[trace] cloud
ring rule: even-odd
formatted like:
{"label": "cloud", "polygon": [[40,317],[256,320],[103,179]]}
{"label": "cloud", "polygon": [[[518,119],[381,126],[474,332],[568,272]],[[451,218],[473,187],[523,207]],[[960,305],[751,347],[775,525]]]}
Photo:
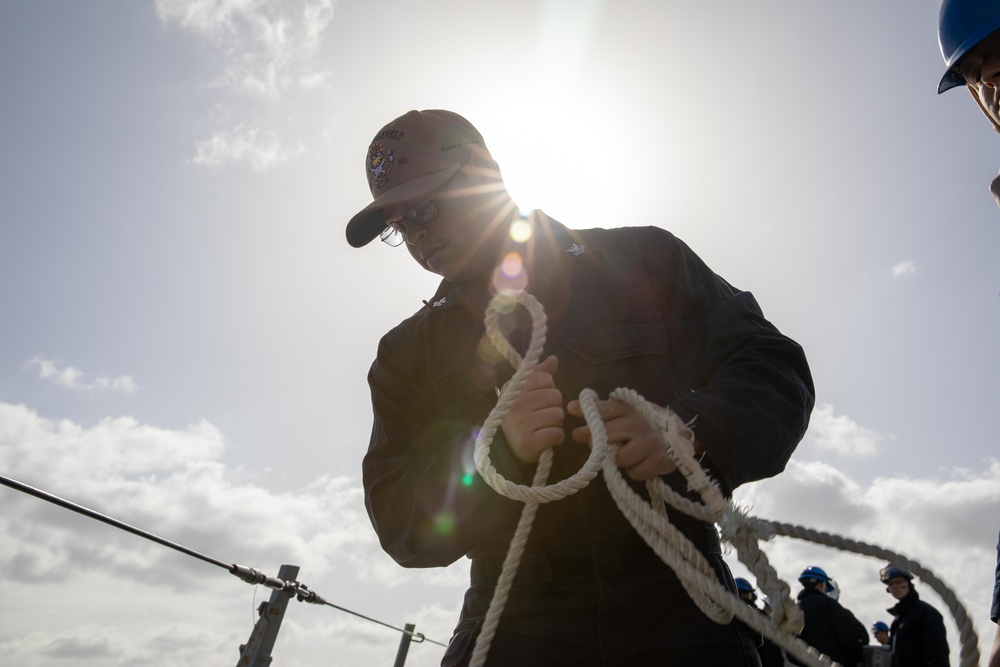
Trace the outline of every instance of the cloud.
{"label": "cloud", "polygon": [[[247,565],[277,576],[278,562],[299,564],[301,581],[330,602],[400,627],[404,621],[393,614],[407,613],[430,639],[447,640],[469,575],[467,562],[429,571],[401,569],[381,550],[364,509],[361,484],[350,478],[322,476],[294,492],[275,493],[247,479],[243,470],[224,464],[228,444],[219,429],[203,420],[177,430],[143,424],[131,417],[105,418],[88,428],[68,420],[45,419],[27,406],[0,402],[0,473],[170,541],[211,560]],[[166,666],[227,660],[250,633],[245,621],[267,592],[256,593],[221,568],[0,485],[0,583],[7,601],[22,610],[17,623],[0,626],[0,654],[27,667],[43,665],[57,657],[73,656],[75,665],[97,666],[126,664]],[[357,664],[366,654],[390,663],[399,640],[391,630],[331,608],[294,603],[301,625],[290,624],[282,630],[286,642],[299,627],[300,643],[323,653],[310,660],[283,660],[284,664]],[[398,601],[415,587],[451,599],[453,607]],[[426,657],[407,661],[417,665],[438,664],[442,651],[414,648]],[[84,616],[67,611],[75,601],[88,611]],[[388,608],[372,611],[383,600],[395,600]],[[89,624],[99,618],[103,629],[97,633]]]}
{"label": "cloud", "polygon": [[83,372],[76,368],[71,366],[60,368],[55,361],[49,360],[36,356],[28,362],[28,366],[36,366],[39,371],[39,378],[53,382],[59,386],[72,390],[85,391],[99,390],[126,393],[132,393],[137,390],[137,386],[132,377],[127,375],[123,375],[115,378],[100,377],[90,383],[82,382]]}
{"label": "cloud", "polygon": [[[177,665],[204,664],[203,657],[217,646],[219,640],[207,630],[190,626],[149,624],[150,630],[133,635],[99,624],[89,622],[68,630],[54,633],[32,632],[4,643],[4,654],[12,663],[22,665],[48,665],[60,660],[69,665]],[[236,646],[229,646],[229,654],[236,655]]]}
{"label": "cloud", "polygon": [[[988,617],[997,535],[996,517],[1000,516],[1000,461],[987,460],[981,471],[943,470],[941,478],[878,477],[865,487],[824,461],[800,461],[793,458],[785,472],[774,478],[742,487],[734,494],[738,502],[751,507],[750,515],[805,527],[887,549],[921,564],[941,578],[962,602],[980,633],[980,650],[987,650],[993,629]],[[892,621],[885,609],[893,604],[876,574],[885,561],[871,556],[854,554],[846,545],[838,549],[788,537],[778,537],[760,545],[780,576],[797,592],[797,576],[808,564],[821,566],[838,581],[843,593],[840,600],[868,628],[876,620]],[[960,647],[957,629],[944,601],[918,579],[917,590],[945,616],[953,660],[957,662]],[[735,564],[736,575],[755,580],[742,564]],[[735,563],[735,554],[726,559]]]}
{"label": "cloud", "polygon": [[[330,566],[329,555],[347,551],[362,559],[373,559],[379,549],[363,510],[360,490],[341,478],[320,478],[299,493],[277,497],[256,485],[235,481],[236,474],[219,461],[226,445],[217,429],[203,420],[182,430],[169,430],[141,424],[129,417],[104,419],[88,429],[68,421],[45,420],[27,407],[0,403],[0,469],[15,478],[182,544],[197,545],[196,550],[229,563],[248,558],[267,560],[291,559],[318,573]],[[73,534],[46,524],[53,511],[47,505],[16,497],[0,523],[9,539],[0,551],[0,579],[35,580],[66,577],[72,563],[118,568],[120,577],[143,578],[171,553],[123,533],[108,532],[108,540],[91,544],[74,539]]]}
{"label": "cloud", "polygon": [[196,152],[190,163],[216,169],[240,162],[247,162],[256,170],[263,171],[279,166],[300,155],[305,151],[301,143],[291,148],[284,148],[274,131],[264,132],[244,124],[240,124],[231,129],[217,133],[209,139],[199,142],[196,147]]}
{"label": "cloud", "polygon": [[859,425],[847,416],[834,414],[834,407],[829,404],[818,404],[812,414],[809,428],[799,451],[814,452],[821,455],[832,454],[849,458],[870,458],[878,453],[880,443],[895,438],[890,434],[882,434]]}
{"label": "cloud", "polygon": [[[415,621],[428,638],[445,641],[454,625],[468,573],[467,561],[442,569],[416,571],[399,568],[380,549],[364,510],[358,480],[320,476],[305,488],[278,494],[246,479],[246,472],[224,463],[229,444],[218,428],[203,420],[181,429],[165,429],[125,417],[104,419],[88,428],[67,420],[47,420],[28,407],[0,402],[0,472],[225,562],[238,562],[277,575],[276,563],[297,563],[304,583],[331,602],[395,625]],[[0,579],[9,603],[25,610],[10,627],[0,628],[0,652],[28,667],[70,654],[78,665],[143,664],[170,667],[207,655],[224,661],[249,634],[248,615],[262,597],[216,567],[9,489],[0,488]],[[801,525],[890,548],[926,565],[953,587],[982,632],[988,608],[1000,498],[1000,462],[989,460],[981,470],[942,470],[939,478],[881,477],[864,486],[825,460],[803,460],[798,452],[782,475],[737,489],[737,500],[756,516]],[[278,649],[285,664],[305,667],[333,654],[344,665],[379,656],[389,663],[399,642],[392,630],[328,607],[296,606],[284,624]],[[792,583],[805,565],[821,565],[837,579],[843,591],[841,599],[866,625],[886,616],[887,596],[877,578],[878,560],[779,536],[762,546],[781,577]],[[857,442],[857,426],[847,418],[834,419],[832,407],[822,405],[813,428]],[[437,665],[442,651],[429,643],[412,647],[408,665]],[[52,598],[65,610],[77,600],[87,614],[52,613]],[[948,616],[942,602],[924,585],[920,593]],[[737,575],[754,578],[729,554]],[[391,611],[373,612],[374,605],[387,602]],[[958,655],[957,635],[952,637],[952,653]]]}
{"label": "cloud", "polygon": [[910,275],[915,274],[917,269],[915,262],[908,260],[899,262],[892,267],[891,271],[893,278],[899,278]]}
{"label": "cloud", "polygon": [[160,20],[167,24],[174,24],[210,42],[223,55],[224,67],[215,84],[232,90],[274,99],[295,86],[315,84],[317,74],[311,64],[323,33],[332,21],[334,10],[334,0],[307,0],[294,2],[271,0],[156,0],[156,10]]}
{"label": "cloud", "polygon": [[[241,122],[226,129],[217,129],[209,138],[198,141],[189,164],[220,170],[238,163],[247,163],[260,172],[276,168],[304,153],[303,143],[283,141],[274,129],[260,129],[256,126],[266,122],[285,128],[282,134],[301,132],[302,123],[288,120],[301,117],[299,94],[313,94],[328,88],[331,73],[316,66],[316,60],[323,35],[333,19],[335,0],[155,0],[157,15],[164,24],[177,26],[210,44],[220,56],[221,64],[212,76],[211,88],[241,96],[237,105],[228,99],[213,106],[215,112],[235,109],[234,115],[254,118],[254,123]],[[261,104],[247,105],[247,95]]]}

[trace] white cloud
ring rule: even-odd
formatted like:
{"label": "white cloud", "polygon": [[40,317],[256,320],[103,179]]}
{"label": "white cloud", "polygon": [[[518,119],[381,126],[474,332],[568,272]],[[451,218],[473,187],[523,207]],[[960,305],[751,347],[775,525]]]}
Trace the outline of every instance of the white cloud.
{"label": "white cloud", "polygon": [[[413,621],[430,638],[445,642],[455,622],[468,571],[467,561],[445,569],[411,571],[398,567],[380,550],[364,509],[357,479],[321,477],[306,487],[279,495],[244,479],[245,472],[226,465],[227,442],[219,430],[205,420],[176,431],[143,424],[130,417],[102,420],[89,428],[66,420],[46,420],[28,407],[0,402],[0,472],[214,557],[253,566],[275,576],[278,562],[300,564],[300,580],[331,602],[397,626]],[[22,610],[13,624],[0,627],[0,653],[27,667],[38,667],[60,655],[73,655],[74,664],[95,667],[130,663],[168,667],[190,663],[196,654],[225,662],[249,634],[253,609],[269,592],[256,592],[213,566],[11,490],[0,487],[0,575],[7,602]],[[953,587],[982,632],[991,630],[986,619],[1000,504],[1000,462],[987,461],[982,471],[946,470],[939,479],[879,478],[863,486],[826,461],[801,461],[797,454],[782,475],[738,489],[736,498],[760,518],[784,521],[888,547],[928,566]],[[333,609],[295,604],[284,624],[276,652],[285,664],[304,667],[336,654],[335,665],[392,660],[399,639],[391,630]],[[805,565],[821,565],[841,583],[843,603],[867,625],[883,617],[890,600],[877,580],[878,560],[782,537],[762,545],[780,575],[796,589],[795,579]],[[443,650],[429,643],[412,646],[408,665],[437,665]],[[948,616],[942,603],[923,585],[920,593]],[[747,576],[733,554],[727,556],[738,575]],[[952,629],[952,658],[958,655],[957,635]],[[833,415],[824,405],[819,414]]]}
{"label": "white cloud", "polygon": [[[382,552],[364,509],[360,485],[356,480],[322,476],[295,492],[275,493],[243,479],[243,472],[224,463],[228,445],[219,430],[204,420],[175,431],[141,423],[131,417],[105,418],[89,428],[67,420],[47,420],[28,407],[0,402],[0,474],[136,527],[228,565],[236,561],[276,576],[279,562],[300,565],[300,580],[328,601],[396,626],[415,620],[428,637],[446,641],[456,617],[468,573],[468,563],[431,571],[402,569]],[[269,592],[262,587],[258,593],[218,567],[0,485],[0,583],[8,602],[22,610],[15,624],[0,624],[0,654],[26,667],[42,666],[59,656],[73,656],[75,665],[94,667],[127,664],[166,666],[227,661],[249,634],[248,617]],[[300,642],[343,661],[283,659],[283,665],[357,664],[359,654],[383,656],[390,663],[399,640],[391,630],[333,609],[292,602],[301,621]],[[452,609],[386,602],[414,587],[436,591],[455,603]],[[441,650],[417,649],[426,655],[407,664],[428,665],[440,662]],[[295,623],[283,628],[284,641],[294,634]],[[103,631],[92,631],[97,618]],[[85,608],[86,614],[62,610]],[[405,620],[396,615],[410,609]]]}
{"label": "white cloud", "polygon": [[34,366],[38,368],[40,378],[47,380],[67,389],[84,391],[91,390],[100,390],[127,393],[133,393],[138,387],[131,376],[123,375],[115,378],[101,377],[89,383],[83,382],[83,372],[73,366],[61,367],[56,362],[36,356],[28,362],[28,366]]}
{"label": "white cloud", "polygon": [[[216,105],[216,109],[238,108],[234,115],[254,118],[254,124],[242,122],[228,129],[217,129],[212,136],[197,143],[190,163],[218,170],[244,161],[260,172],[280,166],[304,153],[303,143],[279,140],[277,131],[256,128],[267,117],[273,125],[285,127],[283,135],[301,129],[300,123],[289,129],[288,118],[300,115],[294,93],[313,93],[327,89],[330,72],[316,66],[316,58],[323,35],[333,19],[335,0],[156,0],[156,11],[162,23],[176,25],[211,44],[221,57],[221,66],[213,76],[211,86],[226,93],[236,93],[242,96],[237,105],[228,100]],[[262,103],[253,108],[247,105],[246,94]]]}
{"label": "white cloud", "polygon": [[126,375],[113,378],[100,377],[96,379],[93,385],[96,388],[125,393],[131,393],[135,391],[137,387],[134,381],[131,377]]}
{"label": "white cloud", "polygon": [[[116,628],[92,622],[86,622],[78,626],[59,632],[32,632],[3,643],[5,659],[20,665],[49,665],[61,660],[63,664],[80,665],[153,665],[164,666],[205,664],[204,656],[217,650],[219,641],[210,631],[191,625],[169,624],[165,626],[150,622],[148,630],[134,634],[123,632]],[[236,655],[236,645],[227,647],[230,655]]]}
{"label": "white cloud", "polygon": [[895,438],[889,434],[882,434],[858,424],[845,415],[835,415],[833,406],[829,404],[818,404],[812,414],[809,428],[799,450],[814,451],[819,454],[832,453],[840,456],[854,458],[868,458],[878,453],[880,443]]}
{"label": "white cloud", "polygon": [[[935,573],[959,597],[979,631],[981,651],[988,648],[993,628],[988,618],[1000,505],[1000,461],[986,461],[982,471],[949,470],[942,479],[877,478],[866,488],[825,462],[799,462],[793,458],[785,472],[777,477],[740,488],[735,495],[740,503],[750,505],[752,516],[802,526],[887,549],[907,557]],[[892,621],[885,611],[893,602],[878,579],[878,570],[886,562],[870,556],[857,555],[846,548],[840,549],[785,537],[778,537],[761,546],[780,576],[790,584],[794,595],[798,591],[797,576],[807,565],[818,565],[839,581],[842,591],[841,601],[868,627],[877,620]],[[917,582],[918,592],[945,615],[953,663],[957,663],[960,646],[956,627],[945,604],[925,583]],[[754,581],[741,563],[733,569]],[[735,554],[728,559],[735,564]]]}
{"label": "white cloud", "polygon": [[212,138],[197,143],[195,156],[191,159],[191,163],[211,168],[221,168],[235,163],[246,162],[260,172],[283,164],[303,153],[305,148],[300,144],[292,148],[284,148],[274,131],[264,132],[244,124],[240,124],[230,130],[216,133]]}
{"label": "white cloud", "polygon": [[327,73],[314,72],[312,73],[303,75],[299,80],[299,85],[304,89],[312,89],[321,88],[326,85],[329,78]]}
{"label": "white cloud", "polygon": [[891,271],[893,278],[900,278],[909,275],[915,274],[917,269],[915,262],[908,260],[904,261],[901,261],[892,267]]}
{"label": "white cloud", "polygon": [[174,23],[213,44],[223,56],[225,65],[217,84],[233,90],[275,98],[303,81],[312,81],[315,74],[312,63],[323,33],[333,19],[334,0],[277,1],[273,0],[156,0],[156,10],[161,21],[168,24]]}
{"label": "white cloud", "polygon": [[[68,421],[45,420],[27,407],[0,403],[0,468],[16,478],[126,521],[178,542],[198,544],[208,555],[221,554],[235,560],[249,554],[290,558],[314,571],[326,569],[329,555],[343,550],[375,553],[378,548],[362,507],[360,490],[343,479],[321,478],[300,493],[275,497],[256,485],[237,483],[220,459],[226,446],[218,429],[203,421],[178,431],[140,424],[130,417],[104,419],[88,429]],[[162,549],[147,550],[145,543],[115,539],[88,548],[63,531],[49,529],[37,520],[43,508],[33,502],[0,520],[17,539],[0,556],[6,576],[36,578],[65,575],[68,563],[103,559],[122,568],[124,575],[142,576],[166,556]],[[269,530],[246,530],[255,525],[270,526]],[[142,548],[122,549],[125,542]],[[15,521],[28,515],[36,520]],[[39,558],[39,548],[47,553]]]}

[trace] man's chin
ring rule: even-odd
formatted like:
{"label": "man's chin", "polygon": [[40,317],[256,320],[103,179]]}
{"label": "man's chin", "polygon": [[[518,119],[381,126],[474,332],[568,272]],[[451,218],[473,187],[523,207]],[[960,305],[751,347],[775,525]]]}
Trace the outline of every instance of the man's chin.
{"label": "man's chin", "polygon": [[990,185],[990,190],[999,207],[1000,205],[1000,173],[996,178],[994,178]]}

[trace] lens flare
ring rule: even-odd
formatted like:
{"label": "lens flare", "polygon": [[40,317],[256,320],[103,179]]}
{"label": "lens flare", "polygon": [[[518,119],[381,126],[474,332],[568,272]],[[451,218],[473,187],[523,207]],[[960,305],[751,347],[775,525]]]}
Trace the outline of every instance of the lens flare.
{"label": "lens flare", "polygon": [[[523,264],[519,255],[515,253],[510,253],[494,271],[492,282],[494,289],[498,291],[509,290],[517,291],[526,289],[528,281],[527,274],[523,269]],[[498,312],[504,312],[497,308]]]}
{"label": "lens flare", "polygon": [[512,240],[518,243],[525,243],[530,239],[532,234],[531,226],[525,219],[520,219],[515,221],[511,224],[509,233]]}
{"label": "lens flare", "polygon": [[448,511],[444,511],[435,518],[434,525],[434,529],[438,534],[445,535],[449,535],[453,533],[455,529],[455,519],[453,514]]}
{"label": "lens flare", "polygon": [[523,262],[519,253],[515,252],[509,252],[504,258],[502,264],[503,273],[508,277],[512,278],[518,276],[523,270]]}
{"label": "lens flare", "polygon": [[488,337],[484,335],[480,340],[478,347],[478,355],[481,361],[487,364],[496,364],[503,360],[503,357],[493,344]]}
{"label": "lens flare", "polygon": [[[513,311],[517,307],[517,302],[513,295],[497,294],[497,298],[493,302],[494,307],[499,314],[507,314]],[[494,286],[497,282],[496,278],[494,275]],[[499,272],[499,266],[498,268],[495,272]]]}

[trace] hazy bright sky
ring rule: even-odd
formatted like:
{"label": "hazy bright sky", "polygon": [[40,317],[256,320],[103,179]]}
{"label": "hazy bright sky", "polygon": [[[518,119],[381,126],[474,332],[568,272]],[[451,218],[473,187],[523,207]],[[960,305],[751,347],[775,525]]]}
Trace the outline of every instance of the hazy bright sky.
{"label": "hazy bright sky", "polygon": [[[1000,397],[1000,213],[986,189],[999,166],[996,136],[964,90],[935,95],[943,67],[936,43],[937,0],[507,1],[213,0],[1,0],[0,25],[0,473],[104,512],[223,561],[245,563],[275,575],[283,562],[300,565],[300,580],[338,606],[447,642],[465,589],[467,561],[439,571],[404,571],[381,552],[363,509],[359,470],[371,426],[366,374],[380,336],[432,295],[436,282],[397,247],[350,248],[344,239],[345,221],[370,200],[362,168],[368,142],[381,125],[412,108],[452,108],[479,126],[522,208],[539,207],[573,228],[653,224],[674,231],[732,284],[753,291],[769,319],[804,346],[813,369],[818,401],[809,433],[782,476],[737,491],[753,513],[881,544],[924,563],[958,591],[987,647],[995,629],[987,616],[1000,514],[997,401]],[[0,656],[18,666],[234,664],[268,590],[251,588],[222,570],[0,486]],[[399,634],[337,610],[292,603],[275,648],[275,664],[298,667],[392,664]],[[820,565],[841,582],[842,600],[869,628],[892,602],[876,578],[882,562],[780,539],[765,547],[781,575],[793,582],[805,565]],[[411,647],[407,665],[437,665],[444,649],[428,643]],[[923,586],[919,590],[946,614],[956,665],[958,640],[943,604]]]}

